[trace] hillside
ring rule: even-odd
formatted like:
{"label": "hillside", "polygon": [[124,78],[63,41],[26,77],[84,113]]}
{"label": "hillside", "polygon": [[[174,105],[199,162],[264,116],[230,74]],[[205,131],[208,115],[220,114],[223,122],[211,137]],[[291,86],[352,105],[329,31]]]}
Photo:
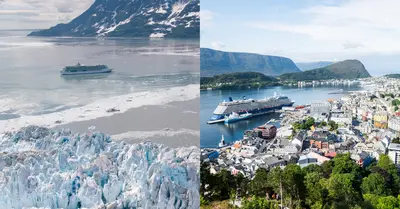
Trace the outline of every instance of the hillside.
{"label": "hillside", "polygon": [[278,79],[273,77],[267,76],[261,73],[253,72],[237,72],[235,73],[223,74],[210,77],[201,77],[200,81],[201,89],[211,88],[216,89],[232,89],[253,88],[258,88],[268,86],[274,86],[279,85]]}
{"label": "hillside", "polygon": [[99,36],[122,37],[188,37],[199,38],[200,17],[199,13],[200,5],[199,0],[143,0],[139,1],[125,0],[96,0],[90,8],[67,24],[59,24],[49,29],[31,32],[28,36],[75,36],[82,37]]}
{"label": "hillside", "polygon": [[295,63],[298,68],[302,71],[310,70],[313,69],[322,68],[330,65],[334,63],[333,62],[325,61],[321,61],[317,62],[297,62]]}
{"label": "hillside", "polygon": [[324,67],[297,73],[292,73],[284,74],[279,77],[280,80],[293,81],[305,81],[316,80],[339,79],[350,79],[363,78],[370,77],[370,75],[361,62],[357,60],[346,60],[344,61],[338,62],[328,66]]}
{"label": "hillside", "polygon": [[284,73],[297,72],[301,72],[292,60],[288,58],[276,56],[272,56],[249,53],[231,52],[227,52],[221,51],[205,48],[201,48],[200,52],[201,54],[200,66],[201,76],[212,76],[220,74],[230,73],[237,72],[257,72],[262,73],[266,75],[272,76],[276,76],[280,75]]}
{"label": "hillside", "polygon": [[395,78],[399,79],[400,78],[400,74],[388,74],[384,76],[390,78]]}

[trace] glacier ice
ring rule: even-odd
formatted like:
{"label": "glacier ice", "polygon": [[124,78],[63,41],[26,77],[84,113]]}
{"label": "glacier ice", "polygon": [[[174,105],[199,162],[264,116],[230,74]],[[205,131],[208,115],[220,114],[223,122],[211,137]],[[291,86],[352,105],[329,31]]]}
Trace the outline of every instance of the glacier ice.
{"label": "glacier ice", "polygon": [[7,133],[0,137],[0,204],[2,208],[63,208],[67,209],[84,208],[105,208],[109,209],[136,208],[200,208],[199,195],[199,148],[193,147],[172,149],[162,145],[148,142],[138,144],[114,143],[109,136],[99,132],[88,134],[74,134],[68,130],[59,131],[37,126],[28,126],[17,131]]}

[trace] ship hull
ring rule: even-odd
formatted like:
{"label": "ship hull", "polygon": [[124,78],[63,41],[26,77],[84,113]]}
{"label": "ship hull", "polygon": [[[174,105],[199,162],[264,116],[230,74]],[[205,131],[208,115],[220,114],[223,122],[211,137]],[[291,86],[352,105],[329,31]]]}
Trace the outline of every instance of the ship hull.
{"label": "ship hull", "polygon": [[65,72],[61,71],[61,75],[76,75],[91,74],[100,74],[111,73],[112,71],[112,69],[103,69],[105,70],[92,71],[88,71],[72,72]]}
{"label": "ship hull", "polygon": [[[251,117],[268,114],[269,113],[274,112],[283,108],[284,107],[289,107],[293,106],[294,102],[291,102],[287,104],[283,104],[275,107],[261,108],[261,109],[259,108],[250,110],[236,111],[239,114],[243,114],[247,112],[252,114]],[[213,115],[213,117],[208,121],[206,122],[209,124],[213,124],[218,123],[225,122],[225,117],[230,115],[232,113],[230,112],[229,112],[225,114]],[[247,117],[246,119],[248,119]],[[242,118],[241,120],[243,120]],[[229,123],[231,123],[230,121]]]}
{"label": "ship hull", "polygon": [[237,122],[239,121],[248,119],[252,117],[254,115],[248,115],[250,116],[236,118],[226,119],[224,121],[225,125],[226,124]]}

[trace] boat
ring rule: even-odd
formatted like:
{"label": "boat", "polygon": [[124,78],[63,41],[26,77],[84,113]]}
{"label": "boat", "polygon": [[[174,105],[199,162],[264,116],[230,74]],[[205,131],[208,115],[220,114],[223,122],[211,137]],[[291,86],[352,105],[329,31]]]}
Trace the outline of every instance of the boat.
{"label": "boat", "polygon": [[238,113],[234,112],[233,112],[228,116],[224,119],[225,124],[236,122],[238,121],[247,119],[251,117],[252,115],[252,114],[247,112],[247,113],[239,115]]}
{"label": "boat", "polygon": [[112,72],[112,69],[111,69],[105,65],[86,66],[82,65],[79,63],[75,66],[66,66],[61,72],[62,75],[70,75],[89,74],[110,73]]}
{"label": "boat", "polygon": [[208,124],[220,123],[225,121],[225,117],[230,115],[233,111],[239,115],[247,113],[251,113],[252,115],[251,117],[265,114],[279,110],[283,107],[291,107],[294,103],[294,101],[289,99],[287,96],[279,95],[278,96],[275,92],[274,96],[261,99],[247,99],[244,97],[240,100],[234,100],[230,96],[228,102],[224,101],[218,104],[211,117],[208,121]]}
{"label": "boat", "polygon": [[220,148],[228,146],[225,142],[224,137],[222,134],[221,140],[218,146]]}

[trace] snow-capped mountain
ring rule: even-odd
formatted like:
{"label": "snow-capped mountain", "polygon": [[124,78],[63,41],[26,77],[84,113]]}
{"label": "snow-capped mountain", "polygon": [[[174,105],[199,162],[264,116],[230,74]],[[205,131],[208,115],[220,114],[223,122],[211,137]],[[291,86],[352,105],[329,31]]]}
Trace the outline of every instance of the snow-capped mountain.
{"label": "snow-capped mountain", "polygon": [[50,129],[34,126],[30,126],[13,133],[8,133],[0,138],[0,202],[1,208],[25,208],[29,207],[42,208],[62,208],[66,209],[87,208],[110,208],[114,209],[133,208],[157,209],[172,208],[200,208],[199,184],[199,149],[195,147],[172,149],[159,145],[150,143],[130,144],[112,142],[109,137],[101,133],[94,133],[90,135],[82,135],[74,134],[69,131],[54,131]]}
{"label": "snow-capped mountain", "polygon": [[32,32],[28,36],[101,36],[126,37],[199,37],[200,17],[199,11],[200,9],[200,0],[96,0],[89,9],[69,23],[65,24],[59,24],[49,29]]}

